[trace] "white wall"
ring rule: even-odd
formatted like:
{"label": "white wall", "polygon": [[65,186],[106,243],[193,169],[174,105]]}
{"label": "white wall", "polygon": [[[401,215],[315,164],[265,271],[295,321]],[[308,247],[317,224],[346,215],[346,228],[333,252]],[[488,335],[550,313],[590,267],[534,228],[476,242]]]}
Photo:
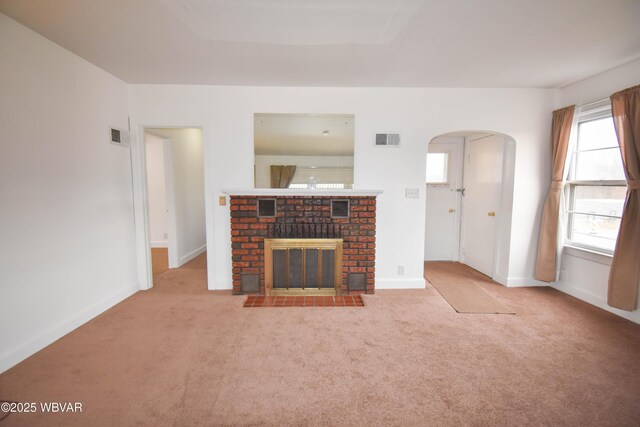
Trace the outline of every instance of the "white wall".
{"label": "white wall", "polygon": [[109,126],[127,129],[127,86],[121,81],[0,14],[0,201],[0,372],[7,369],[138,290],[136,279],[132,187],[129,149],[109,144]]}
{"label": "white wall", "polygon": [[640,59],[580,81],[565,87],[559,91],[559,101],[558,108],[573,104],[580,105],[608,98],[614,93],[621,90],[640,84]]}
{"label": "white wall", "polygon": [[205,199],[204,180],[204,149],[202,129],[196,128],[188,129],[163,129],[163,136],[171,138],[170,149],[170,175],[172,182],[173,202],[175,219],[177,258],[177,263],[176,267],[184,264],[206,250]]}
{"label": "white wall", "polygon": [[[226,188],[253,188],[253,116],[255,112],[320,113],[355,113],[355,182],[358,189],[381,189],[385,192],[378,198],[378,212],[376,281],[379,288],[422,287],[425,197],[424,193],[425,159],[428,142],[435,137],[454,130],[490,130],[512,136],[516,142],[514,205],[508,280],[511,284],[534,284],[533,275],[542,201],[548,188],[550,151],[549,147],[550,115],[556,99],[554,90],[516,89],[335,88],[217,87],[208,86],[132,85],[130,89],[130,106],[133,126],[166,124],[204,127],[206,175],[209,285],[211,289],[227,289],[231,287],[229,208],[212,203]],[[398,148],[373,146],[374,132],[387,129],[399,130],[402,134],[402,146]],[[421,188],[419,199],[405,199],[405,188]],[[405,276],[398,276],[398,263],[407,266]]]}
{"label": "white wall", "polygon": [[146,163],[148,196],[150,237],[151,243],[151,247],[159,248],[163,248],[167,247],[168,221],[167,214],[166,187],[165,182],[165,170],[164,139],[145,132],[145,141]]}
{"label": "white wall", "polygon": [[[565,248],[560,260],[560,281],[555,285],[557,289],[640,324],[640,309],[630,312],[607,306],[608,279],[610,267],[610,257],[594,255],[583,251]],[[565,87],[560,91],[558,107],[574,104],[578,105],[607,98],[612,94],[620,90],[640,84],[640,60],[639,60]]]}
{"label": "white wall", "polygon": [[296,165],[299,167],[309,167],[314,166],[320,168],[328,167],[329,168],[353,168],[354,156],[287,156],[265,155],[257,155],[255,158],[255,184],[256,188],[270,188],[270,165]]}
{"label": "white wall", "polygon": [[500,202],[500,218],[498,218],[498,227],[496,239],[496,255],[494,273],[493,278],[500,283],[506,283],[510,286],[527,286],[531,284],[528,279],[522,280],[515,280],[509,277],[510,266],[512,253],[511,251],[513,226],[519,222],[514,220],[514,197],[515,199],[514,189],[516,166],[517,143],[510,137],[503,135],[504,141],[504,146],[502,180],[503,184]]}

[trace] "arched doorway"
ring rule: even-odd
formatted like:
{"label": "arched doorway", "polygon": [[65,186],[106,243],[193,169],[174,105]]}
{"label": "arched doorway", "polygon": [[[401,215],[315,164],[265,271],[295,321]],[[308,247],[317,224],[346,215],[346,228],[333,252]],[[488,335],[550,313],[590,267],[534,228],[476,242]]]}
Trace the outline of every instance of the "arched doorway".
{"label": "arched doorway", "polygon": [[515,158],[515,139],[499,132],[485,131],[457,131],[435,137],[429,143],[426,165],[425,261],[460,261],[505,285],[508,273]]}

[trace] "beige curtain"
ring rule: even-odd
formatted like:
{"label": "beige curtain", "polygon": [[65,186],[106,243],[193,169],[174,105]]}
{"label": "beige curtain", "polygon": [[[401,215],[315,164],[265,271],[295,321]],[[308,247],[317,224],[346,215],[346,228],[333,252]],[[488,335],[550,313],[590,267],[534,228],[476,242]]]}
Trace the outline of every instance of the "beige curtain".
{"label": "beige curtain", "polygon": [[547,197],[543,212],[537,256],[535,275],[536,280],[548,282],[556,282],[558,230],[561,200],[563,188],[564,171],[575,106],[570,106],[553,112],[552,123],[552,181]]}
{"label": "beige curtain", "polygon": [[611,97],[613,119],[621,151],[627,182],[627,192],[620,227],[610,271],[608,294],[608,305],[630,311],[637,309],[637,299],[640,280],[640,112],[640,86],[636,86],[614,94]]}
{"label": "beige curtain", "polygon": [[296,166],[286,165],[271,165],[270,170],[270,174],[271,188],[288,188],[294,176],[296,170]]}

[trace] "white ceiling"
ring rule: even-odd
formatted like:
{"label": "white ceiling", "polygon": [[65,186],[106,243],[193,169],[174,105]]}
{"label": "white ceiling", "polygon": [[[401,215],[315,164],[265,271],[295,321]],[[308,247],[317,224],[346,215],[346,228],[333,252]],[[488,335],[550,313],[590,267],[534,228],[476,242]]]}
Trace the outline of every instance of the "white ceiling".
{"label": "white ceiling", "polygon": [[326,156],[354,156],[354,115],[300,114],[282,114],[260,113],[254,115],[254,149],[256,155]]}
{"label": "white ceiling", "polygon": [[0,11],[129,83],[306,86],[409,86],[432,87],[560,87],[636,59],[640,58],[640,0],[83,0],[0,0]]}
{"label": "white ceiling", "polygon": [[290,45],[379,44],[389,44],[397,35],[421,6],[422,0],[368,0],[366,8],[362,8],[362,0],[299,0],[277,1],[238,0],[224,1],[198,0],[159,0],[166,8],[203,40]]}

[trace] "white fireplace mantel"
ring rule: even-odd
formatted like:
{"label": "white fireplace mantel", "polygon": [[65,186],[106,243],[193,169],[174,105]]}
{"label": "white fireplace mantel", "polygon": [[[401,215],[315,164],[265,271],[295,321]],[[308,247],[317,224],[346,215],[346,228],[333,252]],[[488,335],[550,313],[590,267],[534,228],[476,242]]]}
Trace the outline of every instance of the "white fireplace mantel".
{"label": "white fireplace mantel", "polygon": [[270,196],[293,197],[301,196],[302,197],[320,196],[341,197],[365,197],[378,196],[383,192],[382,190],[360,189],[332,189],[328,190],[308,189],[276,189],[266,188],[248,189],[223,189],[222,192],[231,196]]}

